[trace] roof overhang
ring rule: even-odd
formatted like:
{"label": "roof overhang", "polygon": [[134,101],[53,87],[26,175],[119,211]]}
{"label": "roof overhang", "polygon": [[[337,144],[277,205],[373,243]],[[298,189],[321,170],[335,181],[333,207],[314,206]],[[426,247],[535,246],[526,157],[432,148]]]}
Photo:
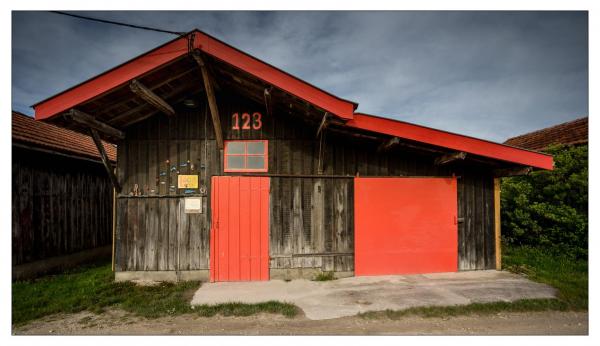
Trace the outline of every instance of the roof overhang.
{"label": "roof overhang", "polygon": [[351,120],[358,104],[335,96],[233,47],[213,37],[198,30],[194,30],[183,37],[178,38],[84,82],[34,105],[36,120],[42,120],[47,119],[120,86],[139,76],[147,73],[179,58],[189,53],[190,47],[188,43],[192,42],[192,47],[249,73],[266,83],[274,85],[283,90],[345,120]]}
{"label": "roof overhang", "polygon": [[542,169],[553,170],[553,157],[550,155],[523,149],[462,135],[452,133],[392,119],[383,118],[367,114],[355,113],[354,119],[347,122],[346,126],[399,137],[419,142],[482,156],[499,160]]}

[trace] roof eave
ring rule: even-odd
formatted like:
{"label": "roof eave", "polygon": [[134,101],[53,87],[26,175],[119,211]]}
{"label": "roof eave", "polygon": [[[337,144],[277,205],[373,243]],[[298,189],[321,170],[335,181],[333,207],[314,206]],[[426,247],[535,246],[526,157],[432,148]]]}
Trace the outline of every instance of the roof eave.
{"label": "roof eave", "polygon": [[514,147],[486,140],[458,134],[401,121],[360,113],[355,113],[354,119],[347,122],[347,126],[353,127],[403,138],[419,142],[469,153],[515,164],[548,170],[552,170],[554,166],[552,155]]}

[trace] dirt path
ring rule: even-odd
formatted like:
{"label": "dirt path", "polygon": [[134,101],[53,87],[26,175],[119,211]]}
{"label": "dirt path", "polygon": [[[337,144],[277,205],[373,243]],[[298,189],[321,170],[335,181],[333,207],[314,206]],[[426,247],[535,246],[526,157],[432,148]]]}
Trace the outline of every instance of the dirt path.
{"label": "dirt path", "polygon": [[87,312],[67,315],[56,315],[37,320],[12,330],[14,334],[93,334],[163,334],[238,335],[301,335],[306,334],[329,335],[455,335],[497,335],[508,334],[531,335],[588,335],[588,312],[545,312],[523,313],[505,313],[483,316],[474,315],[448,318],[425,318],[413,316],[394,321],[386,318],[368,319],[354,316],[328,320],[315,321],[300,317],[289,319],[282,316],[265,314],[248,317],[228,317],[218,316],[207,318],[190,315],[185,315],[152,319],[141,318],[119,310],[112,310],[99,315]]}

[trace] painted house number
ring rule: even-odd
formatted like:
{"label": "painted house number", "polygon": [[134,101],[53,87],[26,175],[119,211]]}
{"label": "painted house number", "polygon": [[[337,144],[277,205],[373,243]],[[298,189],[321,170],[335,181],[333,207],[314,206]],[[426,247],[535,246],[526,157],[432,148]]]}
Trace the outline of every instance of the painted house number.
{"label": "painted house number", "polygon": [[240,118],[240,116],[237,112],[232,115],[232,130],[251,130],[249,129],[257,130],[261,129],[262,125],[262,114],[258,112],[254,112],[251,116],[249,113],[242,113]]}

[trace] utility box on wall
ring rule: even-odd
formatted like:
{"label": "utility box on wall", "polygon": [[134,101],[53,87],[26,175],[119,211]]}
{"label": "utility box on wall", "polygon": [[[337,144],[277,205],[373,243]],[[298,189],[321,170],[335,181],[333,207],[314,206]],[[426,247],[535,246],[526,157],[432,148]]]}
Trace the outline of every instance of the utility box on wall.
{"label": "utility box on wall", "polygon": [[202,198],[204,197],[188,197],[184,199],[185,208],[184,206],[185,213],[202,213]]}

